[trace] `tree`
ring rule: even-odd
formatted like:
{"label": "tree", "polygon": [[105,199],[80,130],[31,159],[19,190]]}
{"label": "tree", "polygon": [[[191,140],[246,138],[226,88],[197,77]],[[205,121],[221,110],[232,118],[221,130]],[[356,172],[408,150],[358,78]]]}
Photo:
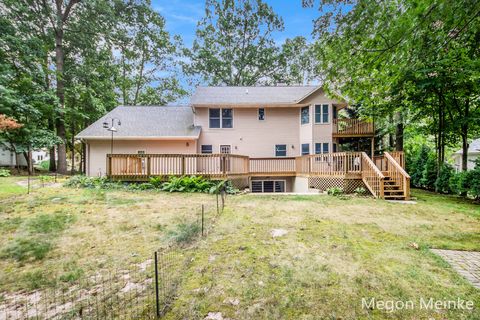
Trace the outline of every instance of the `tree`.
{"label": "tree", "polygon": [[[272,33],[285,30],[283,20],[274,12],[272,8],[261,0],[244,0],[240,1],[226,0],[207,0],[206,4],[205,17],[197,24],[196,37],[191,50],[185,50],[186,55],[189,59],[189,63],[184,63],[184,73],[210,85],[250,86],[257,84],[269,84],[302,82],[306,77],[302,69],[308,66],[305,56],[295,49],[308,47],[304,38],[298,37],[288,41],[282,46],[277,46]],[[291,62],[295,59],[302,62],[304,66],[296,66]]]}
{"label": "tree", "polygon": [[149,4],[140,2],[128,4],[120,13],[120,19],[112,37],[113,44],[118,53],[116,60],[119,69],[119,73],[116,80],[121,94],[121,100],[124,105],[151,105],[158,104],[162,105],[175,100],[185,95],[186,91],[182,89],[175,66],[179,58],[182,47],[181,39],[177,36],[172,39],[170,35],[165,29],[165,19],[157,12],[153,10]]}
{"label": "tree", "polygon": [[[331,91],[337,91],[362,104],[364,117],[384,118],[401,112],[401,116],[393,117],[397,123],[397,139],[403,137],[403,124],[419,126],[429,129],[427,133],[435,136],[438,171],[445,160],[445,147],[462,141],[462,147],[466,152],[468,138],[479,132],[479,63],[480,15],[477,2],[466,0],[430,1],[426,0],[404,1],[357,1],[348,8],[343,0],[331,1],[319,1],[320,16],[316,21],[314,30],[317,36],[317,56],[326,75],[326,84]],[[305,0],[304,5],[311,6],[318,2],[313,0]],[[395,144],[401,146],[401,140]]]}
{"label": "tree", "polygon": [[0,115],[0,132],[3,132],[20,128],[21,126],[22,128],[22,124],[18,123],[15,119],[5,116],[7,115],[1,114]]}

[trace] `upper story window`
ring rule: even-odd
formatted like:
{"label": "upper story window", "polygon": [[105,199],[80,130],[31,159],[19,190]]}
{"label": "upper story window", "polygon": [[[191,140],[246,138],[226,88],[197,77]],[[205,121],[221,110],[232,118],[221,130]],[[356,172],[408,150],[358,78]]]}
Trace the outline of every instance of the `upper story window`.
{"label": "upper story window", "polygon": [[213,150],[212,145],[201,145],[201,153],[204,154],[212,154]]}
{"label": "upper story window", "polygon": [[309,106],[306,106],[301,108],[301,124],[308,124],[309,122]]}
{"label": "upper story window", "polygon": [[328,104],[324,104],[322,105],[315,105],[315,123],[328,123],[329,121],[329,106]]}
{"label": "upper story window", "polygon": [[212,108],[210,109],[209,110],[209,127],[212,128],[233,128],[233,110],[230,108]]}
{"label": "upper story window", "polygon": [[259,108],[258,111],[258,120],[262,121],[265,120],[265,108]]}
{"label": "upper story window", "polygon": [[278,144],[276,145],[275,146],[275,156],[278,157],[285,157],[286,155],[286,144]]}
{"label": "upper story window", "polygon": [[301,153],[303,155],[309,155],[310,153],[310,144],[306,143],[307,144],[302,144],[301,147],[302,148]]}

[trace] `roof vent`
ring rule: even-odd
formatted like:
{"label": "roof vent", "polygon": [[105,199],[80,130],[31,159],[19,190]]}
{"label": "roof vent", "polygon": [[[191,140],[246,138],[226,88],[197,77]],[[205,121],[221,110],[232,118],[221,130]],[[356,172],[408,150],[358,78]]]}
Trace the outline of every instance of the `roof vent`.
{"label": "roof vent", "polygon": [[248,94],[249,93],[248,89],[245,89],[245,94]]}

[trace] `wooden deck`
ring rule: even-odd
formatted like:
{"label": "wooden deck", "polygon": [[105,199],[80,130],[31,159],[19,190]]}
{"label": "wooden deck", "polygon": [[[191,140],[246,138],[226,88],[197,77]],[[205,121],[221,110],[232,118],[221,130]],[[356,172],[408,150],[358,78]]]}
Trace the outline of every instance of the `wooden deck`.
{"label": "wooden deck", "polygon": [[336,177],[344,179],[361,179],[373,195],[380,198],[408,198],[410,178],[403,168],[404,164],[403,153],[386,153],[381,157],[376,157],[372,160],[363,152],[339,152],[333,153],[292,157],[260,158],[251,158],[247,156],[231,154],[117,154],[107,155],[107,174],[111,179],[129,181],[146,181],[151,177],[161,177],[191,175],[201,175],[213,179],[228,179],[242,177],[272,176],[277,177],[297,176],[308,177]]}
{"label": "wooden deck", "polygon": [[375,130],[373,122],[369,122],[358,119],[333,119],[333,137],[373,137],[375,133]]}

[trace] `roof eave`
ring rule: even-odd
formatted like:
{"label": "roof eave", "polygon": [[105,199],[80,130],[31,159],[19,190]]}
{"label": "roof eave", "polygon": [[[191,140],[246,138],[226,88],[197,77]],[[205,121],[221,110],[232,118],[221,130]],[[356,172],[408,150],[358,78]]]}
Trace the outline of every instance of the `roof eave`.
{"label": "roof eave", "polygon": [[[198,135],[192,136],[114,136],[114,140],[198,140],[199,138],[199,133]],[[112,137],[104,136],[82,136],[78,135],[74,138],[78,139],[89,140],[110,140],[111,138]]]}

